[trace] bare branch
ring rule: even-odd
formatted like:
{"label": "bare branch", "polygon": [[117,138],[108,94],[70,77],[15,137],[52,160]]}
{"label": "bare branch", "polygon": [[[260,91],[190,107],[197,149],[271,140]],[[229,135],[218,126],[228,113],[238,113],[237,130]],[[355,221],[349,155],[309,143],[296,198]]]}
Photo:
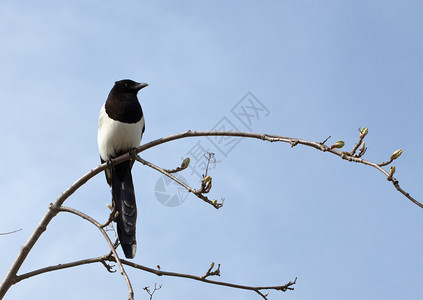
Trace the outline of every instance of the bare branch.
{"label": "bare branch", "polygon": [[205,174],[203,176],[204,178],[207,177],[208,170],[210,163],[216,163],[215,154],[216,153],[208,152],[203,156],[207,159],[207,164],[205,170]]}
{"label": "bare branch", "polygon": [[[360,155],[356,156],[355,153],[360,145],[362,145],[363,140],[365,136],[366,136],[368,131],[366,127],[362,129],[360,127],[358,130],[360,133],[359,139],[357,143],[354,146],[351,152],[348,153],[352,156],[360,157]],[[366,131],[365,134],[363,134],[365,133],[361,131]]]}
{"label": "bare branch", "polygon": [[102,225],[94,219],[87,215],[75,209],[63,206],[59,208],[59,211],[68,212],[76,215],[88,221],[97,227],[103,235],[109,245],[117,263],[126,282],[128,287],[129,293],[128,299],[133,300],[134,298],[134,292],[129,278],[115,249],[114,245],[111,241],[109,237],[103,228],[101,227]]}
{"label": "bare branch", "polygon": [[392,164],[393,159],[391,159],[385,162],[379,163],[378,166],[382,167],[390,164],[391,162]]}
{"label": "bare branch", "polygon": [[211,270],[214,268],[215,264],[216,263],[212,262],[210,267],[206,273],[206,274],[201,277],[202,278],[204,279],[210,276],[220,276],[220,264],[218,264],[218,266],[216,270],[214,271]]}
{"label": "bare branch", "polygon": [[107,219],[106,223],[100,225],[101,228],[104,228],[108,226],[114,221],[117,216],[117,211],[116,211],[113,209],[109,216],[108,221]]}
{"label": "bare branch", "polygon": [[113,273],[114,273],[116,272],[117,271],[112,268],[115,266],[107,264],[103,259],[101,262],[108,272]]}
{"label": "bare branch", "polygon": [[180,166],[176,168],[171,170],[165,169],[164,170],[165,172],[170,173],[176,173],[181,171],[185,169],[189,166],[190,162],[190,158],[188,157],[184,159]]}
{"label": "bare branch", "polygon": [[[199,276],[188,274],[172,272],[164,271],[157,269],[150,268],[124,259],[121,259],[122,263],[131,267],[142,270],[161,276],[180,277],[199,281],[211,284],[230,287],[232,288],[248,290],[256,291],[265,290],[278,290],[284,292],[295,289],[291,286],[296,284],[297,277],[293,282],[291,281],[283,285],[275,286],[250,286],[242,285],[226,282],[212,280],[208,279],[203,276]],[[113,256],[108,259],[113,260]]]}
{"label": "bare branch", "polygon": [[324,141],[319,144],[323,144],[321,145],[325,144],[331,137],[332,136],[328,136]]}
{"label": "bare branch", "polygon": [[22,229],[23,228],[12,231],[3,233],[0,233],[0,235],[7,235],[12,234],[18,232],[22,230]]}
{"label": "bare branch", "polygon": [[402,194],[415,204],[420,207],[423,208],[422,204],[416,200],[412,197],[411,197],[409,193],[404,190],[400,187],[399,182],[396,178],[392,177],[388,177],[387,180],[392,182],[395,188]]}
{"label": "bare branch", "polygon": [[144,287],[144,289],[150,296],[150,300],[152,300],[154,294],[157,290],[161,289],[162,285],[160,285],[157,287],[156,283],[155,283],[153,291],[151,291],[149,286]]}
{"label": "bare branch", "polygon": [[108,256],[109,255],[105,255],[105,256],[94,258],[80,260],[68,263],[60,264],[52,266],[42,268],[17,276],[14,283],[16,283],[28,278],[45,273],[58,270],[74,267],[82,265],[101,262],[101,263],[105,263]]}
{"label": "bare branch", "polygon": [[[275,135],[264,134],[244,132],[233,132],[211,131],[207,132],[193,131],[189,131],[173,135],[155,140],[136,148],[136,152],[139,153],[156,146],[165,143],[179,139],[190,137],[209,136],[231,136],[252,138],[272,142],[280,142],[289,143],[293,147],[299,144],[314,148],[323,152],[329,152],[342,158],[348,161],[359,163],[373,167],[380,171],[387,177],[390,174],[379,165],[356,156],[352,156],[350,153],[337,150],[338,149],[331,149],[323,143],[314,142],[300,139]],[[416,200],[411,195],[398,189],[394,183],[394,187],[415,204],[421,208],[423,208],[423,204]],[[368,131],[365,126],[360,132],[360,139],[362,140]],[[126,154],[116,159],[116,161],[120,162],[127,159]],[[203,200],[207,202],[204,198]]]}
{"label": "bare branch", "polygon": [[106,164],[103,164],[85,174],[59,196],[54,203],[50,204],[49,208],[31,235],[26,243],[22,246],[20,251],[0,286],[0,299],[3,298],[6,293],[10,287],[15,281],[17,273],[27,256],[30,251],[41,235],[46,229],[51,220],[56,216],[58,212],[58,208],[63,204],[65,200],[69,197],[78,189],[90,179],[102,171],[106,168]]}
{"label": "bare branch", "polygon": [[[423,209],[423,205],[402,189],[395,178],[389,176],[389,173],[377,164],[351,155],[350,153],[342,152],[336,149],[332,149],[322,143],[315,142],[299,139],[274,135],[244,132],[202,131],[189,131],[157,139],[145,144],[135,149],[136,154],[161,144],[176,140],[190,137],[211,136],[231,136],[252,138],[270,142],[281,142],[288,143],[293,147],[300,144],[325,152],[329,152],[346,160],[371,166],[383,173],[393,184],[396,189],[415,204]],[[90,179],[110,166],[116,165],[133,157],[130,153],[126,153],[113,160],[110,162],[104,163],[91,170],[80,178],[59,196],[49,207],[47,211],[25,244],[22,246],[20,251],[0,286],[0,298],[3,298],[7,291],[16,280],[17,273],[34,245],[46,229],[51,220],[56,216],[64,202],[68,198],[77,190]],[[221,206],[217,201],[211,201],[203,195],[196,195],[201,199],[217,208]],[[363,133],[365,128],[363,128],[360,133],[366,135],[367,133]],[[161,172],[167,176],[171,174],[164,172]],[[182,182],[177,182],[183,186]],[[194,190],[186,186],[187,189]]]}
{"label": "bare branch", "polygon": [[[263,297],[266,296],[259,291],[266,290],[276,290],[284,292],[295,289],[291,286],[296,284],[297,277],[294,281],[290,281],[284,285],[272,286],[250,286],[242,285],[219,281],[210,280],[205,277],[216,275],[220,276],[220,274],[212,274],[220,270],[220,263],[218,266],[218,270],[211,272],[214,266],[210,268],[206,275],[209,274],[208,276],[198,276],[189,274],[161,271],[160,268],[154,269],[122,259],[121,262],[128,266],[161,276],[179,277],[184,278],[191,279],[215,285],[225,286],[238,289],[251,290],[256,292]],[[116,258],[110,253],[109,254],[93,258],[80,260],[68,263],[51,266],[32,271],[18,276],[15,283],[28,278],[48,272],[60,270],[78,266],[86,264],[97,263],[99,262],[103,264],[107,261],[116,262]],[[161,288],[160,287],[155,289],[157,290]]]}
{"label": "bare branch", "polygon": [[154,169],[167,176],[179,184],[183,187],[189,192],[194,194],[195,195],[199,198],[208,203],[217,209],[221,208],[223,204],[224,203],[219,203],[215,200],[212,201],[202,194],[206,191],[203,188],[199,189],[194,189],[189,186],[163,169],[155,165],[154,164],[143,159],[138,155],[134,157],[136,158],[135,159],[144,165]]}

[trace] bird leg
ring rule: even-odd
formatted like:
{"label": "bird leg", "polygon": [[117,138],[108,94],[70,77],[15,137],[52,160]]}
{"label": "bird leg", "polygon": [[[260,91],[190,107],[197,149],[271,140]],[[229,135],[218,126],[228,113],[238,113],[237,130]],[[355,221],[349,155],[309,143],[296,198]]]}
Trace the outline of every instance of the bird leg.
{"label": "bird leg", "polygon": [[128,153],[131,158],[130,157],[131,163],[131,169],[136,159],[137,154],[136,147],[133,148],[130,148],[128,152]]}

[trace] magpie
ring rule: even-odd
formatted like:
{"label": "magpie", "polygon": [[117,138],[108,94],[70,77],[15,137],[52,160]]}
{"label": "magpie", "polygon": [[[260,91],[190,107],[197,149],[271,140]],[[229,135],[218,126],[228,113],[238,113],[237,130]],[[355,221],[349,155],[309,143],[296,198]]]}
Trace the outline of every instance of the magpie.
{"label": "magpie", "polygon": [[[145,129],[145,122],[142,109],[137,97],[138,91],[149,85],[145,83],[138,83],[128,79],[116,81],[111,90],[105,103],[100,110],[98,125],[98,134],[97,138],[100,157],[102,163],[107,162],[123,154],[140,145],[141,140]],[[124,253],[126,258],[134,258],[136,251],[136,226],[137,212],[134,189],[131,172],[133,161],[128,160],[105,170],[107,183],[111,186],[113,206],[114,210],[118,212],[116,219],[118,236]]]}

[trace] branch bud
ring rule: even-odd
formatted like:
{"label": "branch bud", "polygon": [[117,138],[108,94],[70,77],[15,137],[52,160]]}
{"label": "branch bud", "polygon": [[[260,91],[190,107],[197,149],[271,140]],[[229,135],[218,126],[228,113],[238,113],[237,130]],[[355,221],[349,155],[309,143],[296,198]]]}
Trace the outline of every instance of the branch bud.
{"label": "branch bud", "polygon": [[212,202],[215,207],[217,204],[217,200],[215,198]]}
{"label": "branch bud", "polygon": [[396,170],[395,167],[395,166],[390,166],[390,176],[391,178],[394,174]]}
{"label": "branch bud", "polygon": [[361,129],[360,135],[360,139],[363,139],[368,133],[368,129],[369,128],[365,127]]}
{"label": "branch bud", "polygon": [[392,154],[390,159],[391,161],[397,159],[400,155],[401,157],[401,155],[403,151],[402,149],[399,149],[397,150]]}
{"label": "branch bud", "polygon": [[335,142],[330,148],[332,149],[335,148],[341,149],[340,148],[344,147],[345,144],[344,141],[339,141]]}
{"label": "branch bud", "polygon": [[211,269],[213,269],[215,265],[214,261],[213,263],[212,261],[210,268]]}
{"label": "branch bud", "polygon": [[182,170],[187,168],[189,166],[190,162],[190,158],[188,157],[184,159],[181,165],[181,168]]}
{"label": "branch bud", "polygon": [[209,176],[208,176],[203,179],[204,192],[209,192],[212,186],[212,178]]}
{"label": "branch bud", "polygon": [[108,203],[106,203],[106,205],[112,212],[113,208],[112,205]]}

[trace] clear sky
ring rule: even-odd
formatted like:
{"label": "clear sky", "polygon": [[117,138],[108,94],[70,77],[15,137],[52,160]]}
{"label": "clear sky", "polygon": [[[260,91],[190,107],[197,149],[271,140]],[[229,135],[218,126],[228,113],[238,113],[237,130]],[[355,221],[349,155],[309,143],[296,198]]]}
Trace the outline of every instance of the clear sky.
{"label": "clear sky", "polygon": [[[400,185],[422,202],[422,169],[423,26],[421,1],[23,1],[2,0],[0,4],[0,109],[1,165],[0,181],[2,210],[0,233],[23,228],[13,235],[0,236],[0,274],[2,278],[52,201],[83,174],[99,164],[96,138],[98,114],[115,80],[129,78],[150,84],[138,94],[147,121],[143,142],[187,130],[211,130],[224,124],[245,131],[265,132],[317,141],[333,136],[328,143],[344,140],[349,151],[357,140],[359,127],[368,126],[366,159],[377,162],[385,161],[399,147],[405,151],[395,164]],[[164,270],[203,275],[213,261],[221,264],[222,276],[216,279],[246,285],[279,285],[299,277],[294,291],[284,293],[270,291],[269,299],[422,299],[423,211],[397,192],[381,173],[372,168],[343,161],[332,155],[301,146],[291,149],[289,145],[243,140],[238,143],[198,138],[173,142],[142,153],[144,158],[165,168],[175,167],[194,149],[203,148],[216,153],[218,163],[209,171],[214,180],[210,198],[225,199],[225,206],[218,211],[191,195],[187,197],[173,185],[165,185],[157,172],[137,164],[133,170],[139,212],[137,232],[139,246],[135,262]],[[22,282],[11,288],[5,299],[103,299],[126,299],[128,290],[119,273],[111,274],[100,264],[49,273]],[[24,263],[20,272],[108,253],[108,246],[96,228],[73,215],[60,214],[53,220]],[[261,299],[257,294],[178,278],[166,278],[127,268],[135,289],[137,299],[149,299],[142,287],[163,284],[153,299]],[[99,174],[64,203],[103,221],[107,219],[111,196],[103,174]],[[262,110],[248,125],[235,115],[253,99],[260,101]],[[199,187],[201,168],[199,164],[180,174],[194,187]],[[173,207],[165,200],[166,195],[183,202]]]}

